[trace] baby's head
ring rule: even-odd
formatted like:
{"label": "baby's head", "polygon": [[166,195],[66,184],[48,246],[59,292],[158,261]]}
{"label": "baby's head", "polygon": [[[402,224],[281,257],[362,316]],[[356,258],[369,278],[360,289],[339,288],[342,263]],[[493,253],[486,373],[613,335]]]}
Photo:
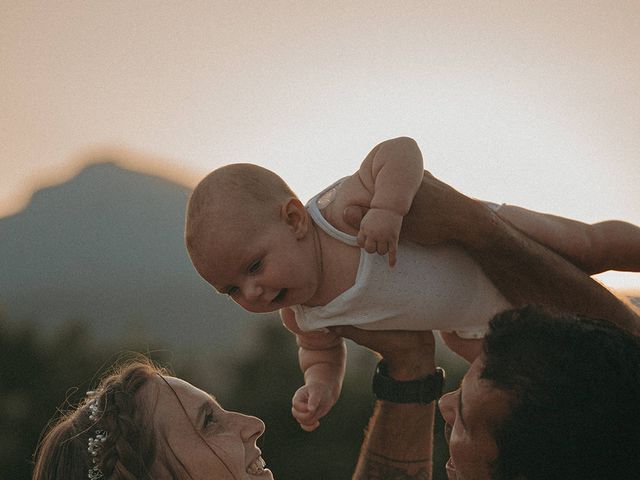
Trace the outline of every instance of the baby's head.
{"label": "baby's head", "polygon": [[[296,277],[292,270],[309,273],[308,265],[313,252],[308,246],[307,233],[310,221],[304,207],[290,188],[278,175],[264,168],[250,164],[232,164],[213,171],[200,182],[192,193],[187,209],[185,235],[186,246],[193,264],[200,275],[220,292],[227,293],[239,304],[250,311],[271,311],[281,307],[280,302],[290,287],[287,279]],[[244,276],[246,271],[252,282],[265,282],[260,285],[251,284]]]}
{"label": "baby's head", "polygon": [[212,241],[213,237],[242,231],[249,235],[278,218],[281,205],[296,196],[283,179],[273,172],[257,165],[241,163],[224,166],[213,171],[200,181],[192,193],[187,206],[185,232],[186,245],[191,259],[197,270],[207,256],[207,246]]}

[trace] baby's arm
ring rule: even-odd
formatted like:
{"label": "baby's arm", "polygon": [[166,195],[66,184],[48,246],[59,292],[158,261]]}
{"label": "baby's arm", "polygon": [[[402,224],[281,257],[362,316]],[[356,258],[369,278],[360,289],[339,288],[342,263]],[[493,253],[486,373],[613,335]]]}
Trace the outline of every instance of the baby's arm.
{"label": "baby's arm", "polygon": [[398,240],[403,218],[408,212],[414,197],[421,183],[424,169],[422,155],[416,141],[407,137],[401,137],[382,142],[372,149],[363,161],[358,171],[358,175],[363,185],[372,194],[370,209],[362,220],[358,235],[358,244],[369,253],[377,252],[382,255],[389,253],[389,262],[391,266],[395,265]]}
{"label": "baby's arm", "polygon": [[331,332],[304,332],[300,330],[295,321],[295,316],[292,310],[288,308],[280,309],[281,318],[285,327],[294,333],[299,347],[299,360],[301,369],[304,373],[305,385],[301,387],[295,392],[292,402],[292,414],[304,430],[309,431],[315,430],[319,425],[319,419],[328,413],[339,397],[345,372],[346,360],[346,348],[343,338]]}
{"label": "baby's arm", "polygon": [[541,213],[510,205],[502,205],[497,212],[499,216],[536,241],[559,254],[590,275],[609,270],[640,271],[640,227],[621,221],[606,221],[593,224],[589,224],[553,215]]}

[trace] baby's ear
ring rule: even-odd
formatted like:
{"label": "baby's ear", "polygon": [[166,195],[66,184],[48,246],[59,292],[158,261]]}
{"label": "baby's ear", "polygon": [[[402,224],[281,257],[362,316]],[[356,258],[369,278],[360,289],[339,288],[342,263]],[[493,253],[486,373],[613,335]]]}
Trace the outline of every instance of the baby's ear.
{"label": "baby's ear", "polygon": [[310,219],[305,207],[298,198],[290,198],[281,206],[281,217],[287,224],[296,236],[299,239],[303,238],[308,231]]}

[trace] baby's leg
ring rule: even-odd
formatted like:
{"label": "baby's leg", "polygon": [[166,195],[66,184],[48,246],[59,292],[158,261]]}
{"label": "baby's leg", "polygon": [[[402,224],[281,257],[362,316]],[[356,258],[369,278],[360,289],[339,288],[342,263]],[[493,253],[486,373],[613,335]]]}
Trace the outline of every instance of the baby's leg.
{"label": "baby's leg", "polygon": [[609,270],[632,271],[640,271],[640,228],[627,222],[617,221],[606,221],[594,224],[589,224],[553,215],[536,212],[512,205],[502,205],[497,211],[498,215],[512,224],[526,235],[561,255],[590,275]]}

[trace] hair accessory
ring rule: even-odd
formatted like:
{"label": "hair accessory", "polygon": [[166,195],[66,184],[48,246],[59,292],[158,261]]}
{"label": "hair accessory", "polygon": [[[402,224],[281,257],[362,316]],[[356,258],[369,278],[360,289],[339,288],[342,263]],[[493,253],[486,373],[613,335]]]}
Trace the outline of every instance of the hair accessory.
{"label": "hair accessory", "polygon": [[[102,445],[106,440],[108,435],[106,430],[96,429],[93,437],[89,437],[87,449],[93,465],[88,471],[88,480],[96,480],[104,478],[99,466],[97,457]],[[99,400],[95,396],[89,403],[88,406],[90,412],[89,419],[93,422],[98,422]],[[96,391],[87,391],[87,396],[95,395]]]}

